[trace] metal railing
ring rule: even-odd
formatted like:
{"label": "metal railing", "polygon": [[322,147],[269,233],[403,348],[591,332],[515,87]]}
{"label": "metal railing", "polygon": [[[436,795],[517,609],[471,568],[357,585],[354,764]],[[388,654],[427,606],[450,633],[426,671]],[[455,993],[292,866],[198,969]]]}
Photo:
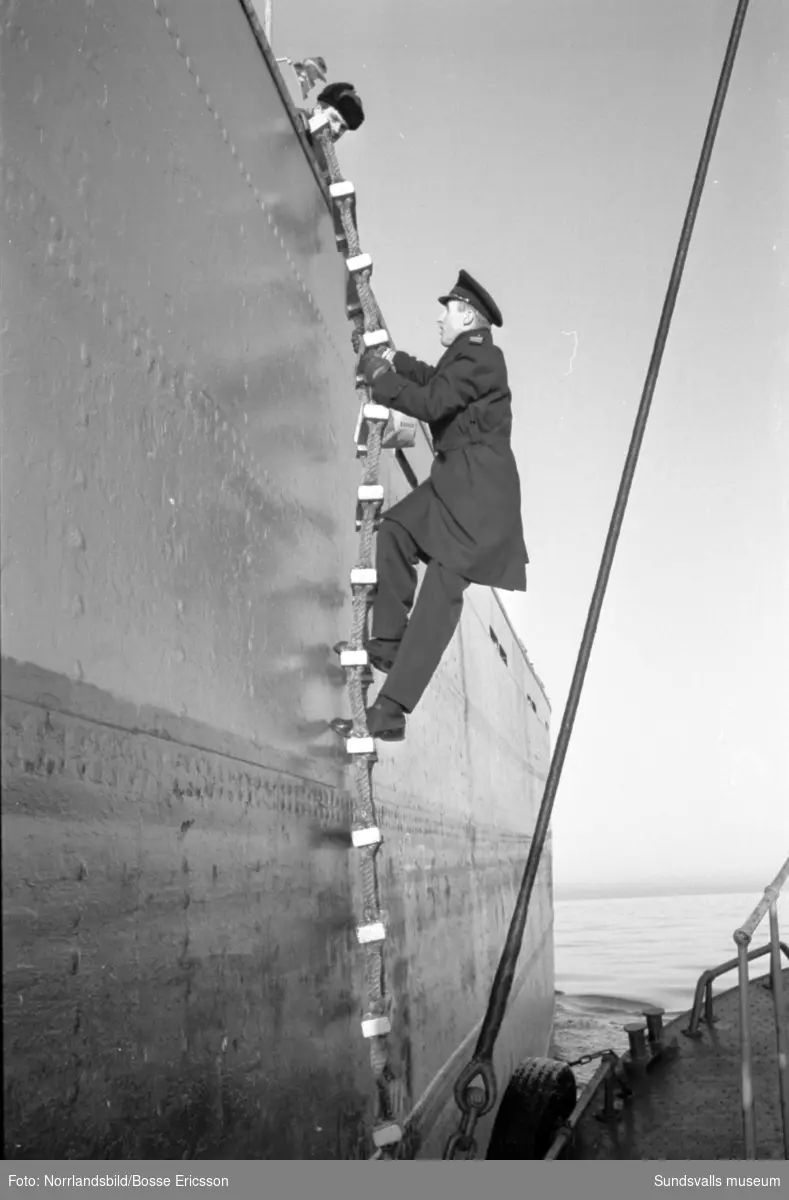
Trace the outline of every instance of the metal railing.
{"label": "metal railing", "polygon": [[739,1003],[740,1025],[743,1123],[746,1159],[756,1159],[756,1134],[753,1095],[752,1048],[749,1005],[749,960],[758,955],[747,950],[753,935],[769,911],[770,944],[762,953],[770,951],[771,979],[776,1031],[778,1072],[784,1149],[784,1157],[789,1160],[789,1069],[786,1018],[783,997],[783,982],[781,966],[781,951],[787,951],[780,941],[777,906],[780,892],[789,877],[789,857],[754,909],[732,936],[738,948]]}
{"label": "metal railing", "polygon": [[[688,1027],[682,1031],[685,1036],[695,1039],[701,1038],[700,1026],[703,1020],[707,1026],[712,1026],[716,1019],[714,1015],[714,1001],[712,985],[717,978],[738,968],[740,958],[736,957],[702,973],[697,984]],[[749,951],[747,955],[749,962],[771,953],[771,948],[769,944],[758,949]],[[789,961],[789,945],[780,941],[780,948]]]}

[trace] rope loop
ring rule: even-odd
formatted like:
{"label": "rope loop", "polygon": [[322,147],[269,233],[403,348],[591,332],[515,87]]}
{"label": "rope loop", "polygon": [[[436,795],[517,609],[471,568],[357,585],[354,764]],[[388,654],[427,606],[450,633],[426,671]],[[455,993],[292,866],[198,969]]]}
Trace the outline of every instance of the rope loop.
{"label": "rope loop", "polygon": [[[492,1063],[488,1060],[473,1058],[460,1073],[454,1087],[454,1096],[457,1105],[463,1115],[475,1113],[478,1118],[488,1113],[494,1107],[497,1096],[497,1083]],[[481,1086],[474,1086],[477,1080],[481,1081]]]}

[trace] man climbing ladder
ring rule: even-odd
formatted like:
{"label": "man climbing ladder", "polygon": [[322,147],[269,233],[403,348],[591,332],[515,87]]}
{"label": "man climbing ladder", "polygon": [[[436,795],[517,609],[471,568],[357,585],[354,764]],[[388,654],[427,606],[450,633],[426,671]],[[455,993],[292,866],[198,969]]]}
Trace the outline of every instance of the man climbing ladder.
{"label": "man climbing ladder", "polygon": [[[400,351],[370,349],[361,362],[374,401],[428,423],[436,453],[429,479],[384,514],[377,538],[377,588],[372,611],[372,634],[366,646],[371,664],[388,675],[376,700],[366,713],[370,736],[390,741],[403,740],[407,714],[413,713],[452,638],[461,615],[464,591],[470,582],[525,592],[527,554],[522,533],[520,481],[511,447],[512,407],[503,352],[492,342],[491,325],[502,326],[502,315],[490,295],[463,269],[454,288],[438,300],[444,307],[438,326],[445,353],[434,368]],[[428,564],[415,606],[418,560]],[[352,722],[335,721],[334,729],[348,737]]]}

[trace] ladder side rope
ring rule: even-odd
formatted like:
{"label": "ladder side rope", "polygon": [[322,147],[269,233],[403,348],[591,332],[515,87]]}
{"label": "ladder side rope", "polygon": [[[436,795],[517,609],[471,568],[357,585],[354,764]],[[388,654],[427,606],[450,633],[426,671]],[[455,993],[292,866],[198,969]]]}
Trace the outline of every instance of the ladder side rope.
{"label": "ladder side rope", "polygon": [[487,1008],[472,1057],[455,1081],[455,1099],[461,1115],[456,1132],[448,1139],[443,1158],[470,1157],[475,1153],[474,1128],[480,1117],[492,1109],[496,1100],[496,1079],[492,1064],[493,1049],[504,1018],[526,925],[529,904],[549,826],[553,806],[571,734],[644,434],[721,116],[748,7],[749,0],[738,0],[736,11],[691,190],[640,401],[581,642],[562,721],[511,922],[491,990]]}
{"label": "ladder side rope", "polygon": [[353,720],[352,733],[345,744],[354,761],[355,791],[352,819],[352,841],[360,856],[362,892],[361,922],[357,927],[357,939],[364,953],[367,1009],[361,1031],[370,1044],[370,1060],[376,1088],[376,1114],[372,1138],[380,1157],[395,1157],[403,1135],[398,1119],[403,1092],[390,1063],[387,1035],[391,1032],[392,997],[387,993],[384,955],[385,921],[381,908],[377,856],[383,840],[377,821],[371,778],[376,748],[366,725],[366,693],[372,679],[364,648],[368,610],[376,584],[373,554],[373,537],[383,498],[383,489],[378,484],[383,435],[390,413],[386,407],[370,404],[369,390],[358,371],[365,346],[389,343],[370,283],[372,260],[362,253],[354,215],[354,186],[343,179],[325,117],[319,114],[310,121],[310,130],[319,142],[328,166],[331,192],[347,246],[346,265],[354,282],[359,304],[348,308],[349,318],[353,321],[352,342],[358,357],[356,386],[361,412],[361,431],[363,470],[357,505],[359,548],[357,564],[350,575],[353,599],[351,637],[339,659],[345,670]]}

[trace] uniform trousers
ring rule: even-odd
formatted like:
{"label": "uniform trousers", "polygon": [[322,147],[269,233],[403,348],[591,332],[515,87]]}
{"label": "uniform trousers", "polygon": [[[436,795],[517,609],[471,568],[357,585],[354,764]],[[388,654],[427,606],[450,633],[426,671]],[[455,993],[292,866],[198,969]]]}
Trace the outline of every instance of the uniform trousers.
{"label": "uniform trousers", "polygon": [[[435,672],[459,622],[463,606],[463,595],[470,582],[424,555],[410,532],[394,520],[383,518],[378,532],[376,557],[377,587],[372,610],[372,638],[391,643],[396,658],[380,694],[400,704],[407,713],[413,711]],[[416,565],[419,560],[428,563],[415,606],[414,601],[418,579]]]}

